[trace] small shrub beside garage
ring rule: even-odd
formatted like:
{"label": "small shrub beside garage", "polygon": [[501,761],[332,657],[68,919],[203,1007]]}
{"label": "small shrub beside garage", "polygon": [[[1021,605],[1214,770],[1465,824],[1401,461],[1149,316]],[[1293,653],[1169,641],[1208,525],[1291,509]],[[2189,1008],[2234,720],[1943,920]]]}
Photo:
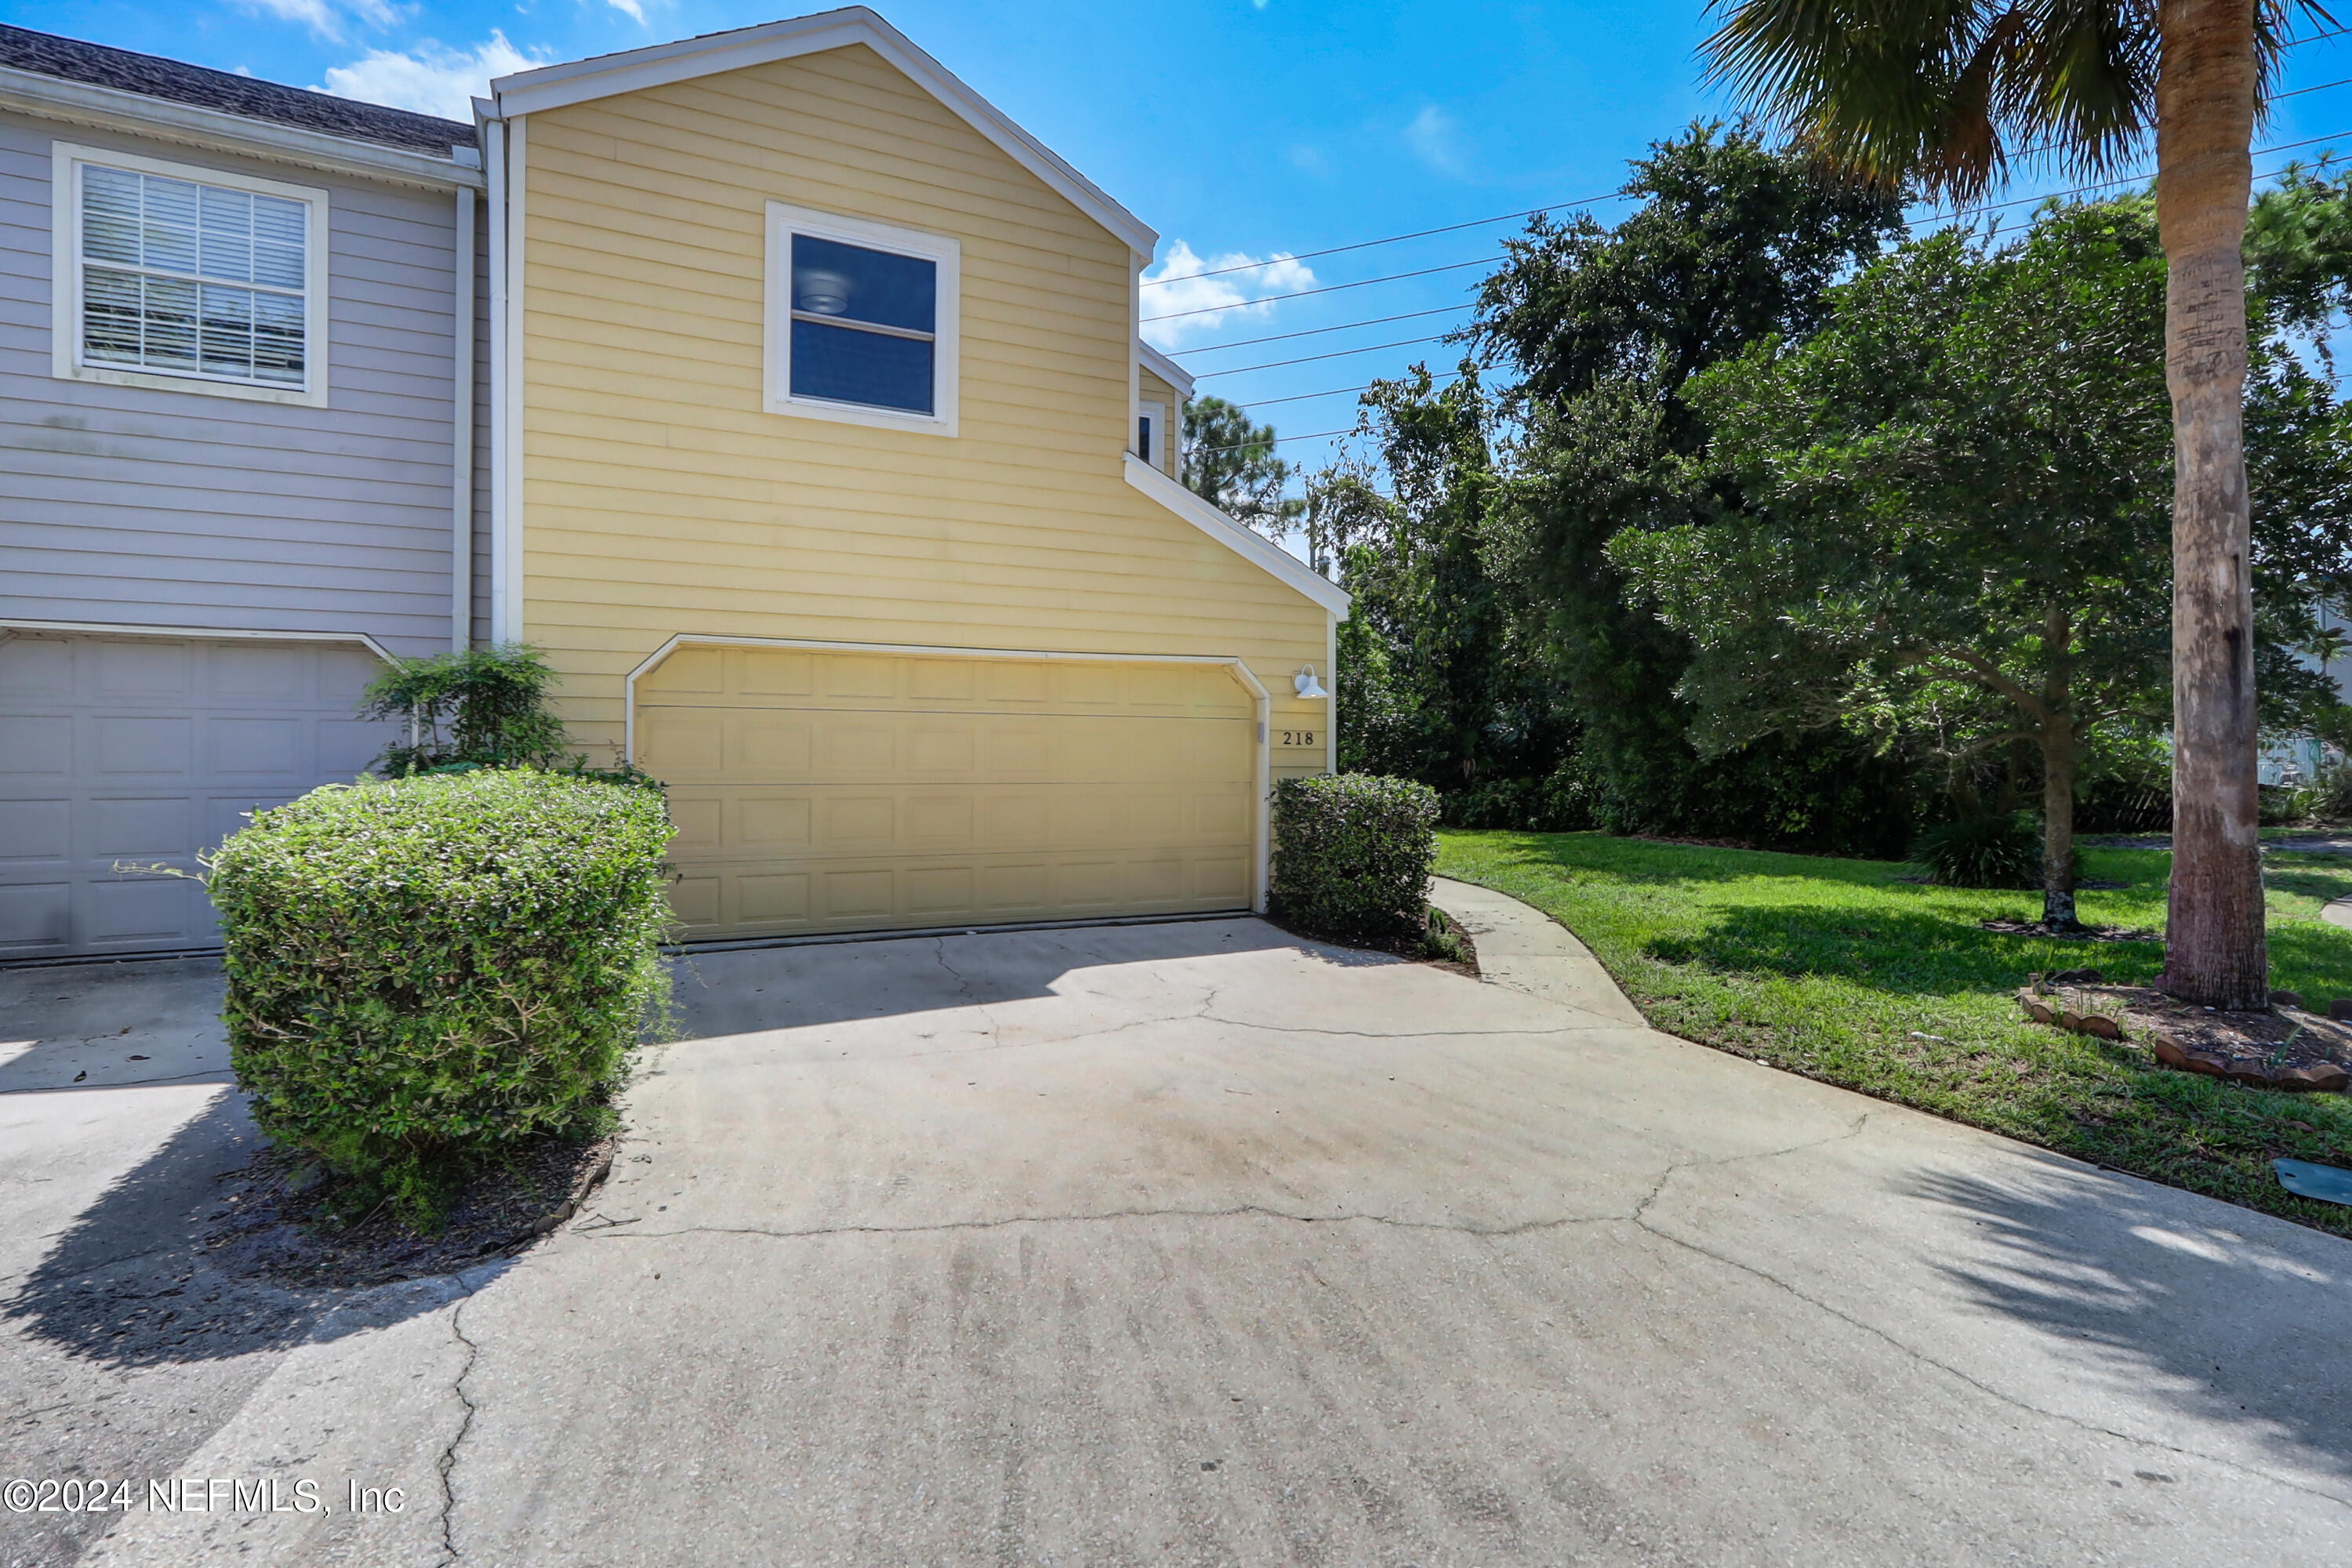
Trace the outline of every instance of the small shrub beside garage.
{"label": "small shrub beside garage", "polygon": [[1283,780],[1275,791],[1269,913],[1307,936],[1385,947],[1423,942],[1431,869],[1435,858],[1439,803],[1434,790],[1409,780],[1357,774]]}
{"label": "small shrub beside garage", "polygon": [[668,926],[663,858],[673,831],[660,792],[527,770],[490,770],[331,786],[267,811],[220,847],[208,880],[223,927],[231,1064],[262,1131],[428,1221],[448,1185],[488,1156],[541,1133],[592,1130],[667,988],[657,945]]}

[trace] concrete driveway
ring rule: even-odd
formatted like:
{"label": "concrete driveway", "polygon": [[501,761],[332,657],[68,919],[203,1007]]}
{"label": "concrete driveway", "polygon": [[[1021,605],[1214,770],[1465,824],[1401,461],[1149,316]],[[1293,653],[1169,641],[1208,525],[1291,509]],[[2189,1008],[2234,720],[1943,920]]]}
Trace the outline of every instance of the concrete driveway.
{"label": "concrete driveway", "polygon": [[[218,1082],[40,1089],[93,1046],[37,1047],[1,1106],[9,1476],[58,1470],[316,1485],[323,1511],[134,1511],[71,1530],[0,1517],[12,1552],[100,1563],[2340,1563],[2352,1545],[2352,1245],[1759,1068],[1650,1031],[1558,928],[1496,895],[1449,886],[1441,899],[1478,935],[1487,981],[1297,942],[1251,920],[898,941],[701,955],[679,984],[693,1037],[652,1053],[628,1102],[632,1138],[589,1211],[524,1258],[457,1279],[298,1303],[208,1282],[254,1331],[151,1331],[134,1288],[208,1286],[173,1230],[221,1140],[247,1136]],[[400,1489],[401,1507],[351,1512],[351,1487]],[[23,973],[0,978],[0,1007],[34,1004]]]}

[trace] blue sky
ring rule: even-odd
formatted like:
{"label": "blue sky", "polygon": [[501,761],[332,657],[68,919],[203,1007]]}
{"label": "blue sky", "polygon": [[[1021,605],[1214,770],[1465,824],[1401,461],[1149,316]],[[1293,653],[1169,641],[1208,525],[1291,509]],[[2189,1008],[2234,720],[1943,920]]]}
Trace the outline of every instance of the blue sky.
{"label": "blue sky", "polygon": [[[1146,316],[1480,260],[1517,225],[1497,224],[1332,256],[1307,252],[1546,205],[1565,209],[1613,190],[1648,142],[1727,105],[1699,89],[1694,54],[1706,20],[1697,0],[1622,5],[1429,0],[1378,6],[1309,0],[1170,0],[1139,9],[1065,0],[896,0],[877,7],[905,33],[1162,233],[1158,277],[1291,255],[1306,259],[1146,289]],[[404,106],[456,113],[487,74],[762,22],[798,9],[703,0],[10,0],[6,19],[26,26]],[[1246,403],[1290,437],[1349,426],[1355,388],[1424,357],[1440,368],[1459,355],[1440,342],[1370,348],[1433,336],[1456,322],[1482,269],[1476,265],[1293,300],[1181,316],[1149,329],[1202,378],[1201,388]],[[2313,89],[2282,100],[2263,142],[2277,145],[2352,130],[2350,36],[2291,50],[2283,86]],[[1286,441],[1285,455],[1312,466],[1326,459],[1334,442]],[[2263,174],[2322,145],[2256,159]],[[2025,180],[2009,196],[2061,188],[2063,180]],[[1316,334],[1254,345],[1244,341],[1301,331]]]}

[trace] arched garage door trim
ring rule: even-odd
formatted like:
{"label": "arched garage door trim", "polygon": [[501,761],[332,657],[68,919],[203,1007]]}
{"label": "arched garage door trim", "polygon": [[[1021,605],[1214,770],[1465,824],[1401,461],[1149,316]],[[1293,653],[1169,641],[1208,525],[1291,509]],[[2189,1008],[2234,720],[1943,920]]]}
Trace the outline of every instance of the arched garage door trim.
{"label": "arched garage door trim", "polygon": [[1240,657],[1204,655],[1163,655],[994,648],[692,634],[674,635],[628,673],[625,682],[624,748],[627,757],[636,760],[637,683],[682,647],[735,647],[835,653],[1032,662],[1131,663],[1224,668],[1250,696],[1255,706],[1256,799],[1253,815],[1252,910],[1265,912],[1270,842],[1271,753],[1268,744],[1269,693]]}
{"label": "arched garage door trim", "polygon": [[0,617],[0,637],[17,631],[137,637],[250,640],[274,642],[331,642],[362,645],[388,666],[397,663],[394,658],[373,636],[360,632],[290,631],[201,626],[43,620]]}

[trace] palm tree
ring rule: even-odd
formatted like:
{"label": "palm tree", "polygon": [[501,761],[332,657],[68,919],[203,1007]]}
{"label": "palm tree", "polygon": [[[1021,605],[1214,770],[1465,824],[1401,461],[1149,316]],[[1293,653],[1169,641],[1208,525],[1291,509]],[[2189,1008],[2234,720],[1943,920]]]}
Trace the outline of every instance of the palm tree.
{"label": "palm tree", "polygon": [[1714,0],[1722,23],[1703,47],[1711,79],[1726,82],[1766,115],[1848,171],[1967,205],[1979,199],[2018,158],[2046,156],[2072,174],[2102,179],[2142,156],[2153,130],[2159,227],[2168,259],[2167,371],[2173,408],[2176,470],[2173,516],[2174,847],[2165,987],[2203,1006],[2259,1009],[2269,1002],[2260,858],[2248,495],[2242,445],[2242,394],[2248,359],[2242,244],[2251,192],[2251,146],[2291,13],[2333,24],[2316,0]]}

